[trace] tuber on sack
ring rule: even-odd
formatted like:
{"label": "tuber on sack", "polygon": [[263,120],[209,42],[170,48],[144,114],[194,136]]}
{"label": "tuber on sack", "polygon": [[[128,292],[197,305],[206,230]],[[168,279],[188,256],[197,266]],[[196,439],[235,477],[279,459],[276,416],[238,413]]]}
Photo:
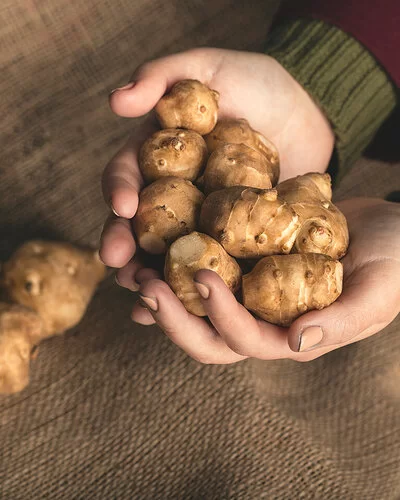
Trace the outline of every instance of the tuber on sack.
{"label": "tuber on sack", "polygon": [[38,313],[43,323],[43,336],[47,337],[62,333],[76,325],[82,318],[98,284],[105,276],[105,266],[100,260],[97,251],[79,249],[67,243],[50,242],[37,240],[28,242],[20,247],[3,266],[1,285],[7,296],[11,301],[25,306]]}
{"label": "tuber on sack", "polygon": [[0,394],[9,394],[21,391],[29,384],[29,367],[34,347],[38,344],[43,337],[43,324],[39,315],[33,311],[19,305],[0,302]]}

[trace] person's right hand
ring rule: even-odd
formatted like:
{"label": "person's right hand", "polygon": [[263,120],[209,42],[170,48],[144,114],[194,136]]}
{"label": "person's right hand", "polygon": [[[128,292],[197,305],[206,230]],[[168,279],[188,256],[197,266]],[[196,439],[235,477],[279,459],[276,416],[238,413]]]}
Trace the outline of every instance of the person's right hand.
{"label": "person's right hand", "polygon": [[[131,84],[112,93],[110,97],[111,108],[116,114],[126,117],[139,117],[151,111],[159,100],[177,81],[185,79],[198,79],[220,93],[219,117],[246,118],[252,127],[262,133],[278,147],[281,163],[281,180],[312,171],[325,172],[334,147],[334,135],[328,121],[317,105],[307,93],[277,61],[263,54],[205,48],[192,50],[153,61],[140,66],[133,75]],[[103,173],[103,191],[105,199],[116,215],[109,218],[105,225],[102,237],[100,255],[105,265],[121,269],[118,274],[120,284],[132,289],[132,278],[143,265],[137,260],[132,262],[136,247],[129,220],[135,215],[138,203],[138,193],[144,184],[138,166],[138,151],[142,142],[157,129],[154,118],[150,115],[140,134],[136,134],[108,165]],[[148,269],[141,272],[141,281],[155,277],[155,272]]]}

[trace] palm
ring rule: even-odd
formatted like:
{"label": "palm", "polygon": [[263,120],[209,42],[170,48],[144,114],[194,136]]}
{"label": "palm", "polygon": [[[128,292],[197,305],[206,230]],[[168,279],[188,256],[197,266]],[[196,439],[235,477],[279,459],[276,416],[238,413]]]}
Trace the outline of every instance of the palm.
{"label": "palm", "polygon": [[325,171],[333,149],[333,134],[327,121],[317,106],[299,84],[273,59],[264,55],[251,53],[202,49],[201,53],[215,64],[212,78],[207,81],[208,68],[200,77],[220,93],[220,116],[246,118],[252,126],[276,144],[281,156],[281,180],[310,171]]}

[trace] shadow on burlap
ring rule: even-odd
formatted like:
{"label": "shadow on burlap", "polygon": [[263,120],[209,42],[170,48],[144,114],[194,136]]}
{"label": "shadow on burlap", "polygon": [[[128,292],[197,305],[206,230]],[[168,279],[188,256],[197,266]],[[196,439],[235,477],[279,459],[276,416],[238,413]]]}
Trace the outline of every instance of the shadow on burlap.
{"label": "shadow on burlap", "polygon": [[[260,499],[396,499],[400,497],[400,413],[399,320],[374,337],[304,365],[288,361],[264,362],[247,361],[233,366],[202,366],[184,355],[155,329],[134,326],[128,316],[135,296],[114,286],[111,278],[102,285],[81,324],[68,334],[45,342],[32,366],[32,380],[29,388],[18,395],[0,398],[0,498],[9,499],[138,499]],[[133,69],[144,60],[194,46],[205,45],[261,51],[275,4],[259,0],[250,3],[219,0],[194,2],[129,0],[76,2],[3,0],[0,12],[1,69],[0,258],[6,258],[17,244],[36,235],[96,245],[107,210],[101,198],[100,179],[103,166],[140,122],[118,119],[108,111],[107,91],[127,81]],[[361,160],[340,186],[335,196],[386,196],[400,182],[398,165]]]}

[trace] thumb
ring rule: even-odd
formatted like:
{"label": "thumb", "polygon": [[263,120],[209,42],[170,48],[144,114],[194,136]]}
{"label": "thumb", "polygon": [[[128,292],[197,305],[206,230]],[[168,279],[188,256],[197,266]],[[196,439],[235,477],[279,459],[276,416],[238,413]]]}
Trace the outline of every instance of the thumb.
{"label": "thumb", "polygon": [[325,309],[318,311],[312,311],[298,318],[290,327],[288,333],[288,342],[291,349],[296,352],[303,352],[331,346],[339,347],[365,338],[379,331],[389,324],[399,312],[400,294],[399,285],[395,283],[393,269],[390,261],[378,261],[369,263],[357,269],[345,280],[343,293],[335,302]]}
{"label": "thumb", "polygon": [[125,117],[139,117],[149,112],[166,92],[177,82],[184,79],[197,79],[205,83],[214,73],[213,68],[217,67],[222,56],[219,50],[213,49],[194,49],[145,63],[136,70],[129,84],[123,87],[115,89],[110,96],[110,106],[115,114]]}

